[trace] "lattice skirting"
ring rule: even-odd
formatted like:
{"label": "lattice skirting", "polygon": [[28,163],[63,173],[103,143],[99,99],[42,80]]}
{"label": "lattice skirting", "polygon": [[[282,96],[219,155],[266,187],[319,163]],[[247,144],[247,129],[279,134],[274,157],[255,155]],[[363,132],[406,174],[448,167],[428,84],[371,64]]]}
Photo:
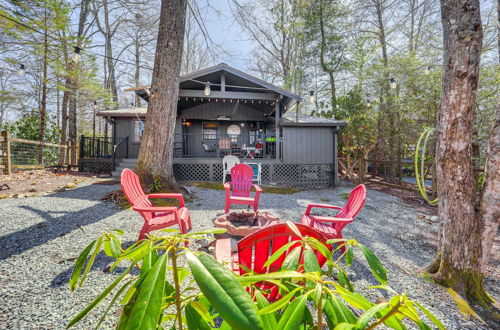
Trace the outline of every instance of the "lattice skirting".
{"label": "lattice skirting", "polygon": [[[326,187],[333,184],[333,168],[332,164],[318,165],[290,164],[263,164],[261,176],[263,184],[273,184],[289,186],[308,187]],[[222,182],[222,164],[174,164],[174,175],[178,181],[199,181]]]}
{"label": "lattice skirting", "polygon": [[113,166],[112,159],[79,159],[79,171],[81,172],[96,173],[111,173],[113,169]]}

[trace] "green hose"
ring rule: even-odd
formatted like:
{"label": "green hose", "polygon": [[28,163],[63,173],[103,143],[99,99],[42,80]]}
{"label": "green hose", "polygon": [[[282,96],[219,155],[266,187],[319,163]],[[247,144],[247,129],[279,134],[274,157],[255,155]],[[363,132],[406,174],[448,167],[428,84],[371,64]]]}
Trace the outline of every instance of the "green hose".
{"label": "green hose", "polygon": [[[431,201],[428,196],[425,187],[425,155],[429,138],[435,130],[435,128],[426,128],[420,137],[417,143],[415,154],[415,175],[417,184],[420,192],[424,199],[431,205],[436,205],[438,202],[438,197]],[[419,167],[419,158],[420,160],[420,170]],[[420,149],[422,154],[420,156]],[[423,140],[423,146],[421,144]]]}

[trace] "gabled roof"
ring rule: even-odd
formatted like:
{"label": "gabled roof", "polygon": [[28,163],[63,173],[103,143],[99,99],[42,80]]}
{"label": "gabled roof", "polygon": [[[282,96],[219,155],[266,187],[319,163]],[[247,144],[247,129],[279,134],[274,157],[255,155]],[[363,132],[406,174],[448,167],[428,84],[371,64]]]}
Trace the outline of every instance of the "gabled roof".
{"label": "gabled roof", "polygon": [[180,82],[188,81],[194,79],[201,77],[220,71],[224,71],[239,77],[252,83],[260,86],[267,89],[274,91],[279,94],[286,96],[295,100],[300,101],[302,98],[298,95],[279,87],[267,82],[263,80],[232,67],[225,63],[221,63],[214,66],[200,70],[184,75],[180,77]]}

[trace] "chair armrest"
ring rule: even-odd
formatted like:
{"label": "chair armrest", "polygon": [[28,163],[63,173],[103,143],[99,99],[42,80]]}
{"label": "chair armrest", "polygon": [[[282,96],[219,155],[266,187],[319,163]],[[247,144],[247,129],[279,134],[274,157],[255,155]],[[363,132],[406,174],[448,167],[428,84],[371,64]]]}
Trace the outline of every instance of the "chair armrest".
{"label": "chair armrest", "polygon": [[345,218],[327,217],[320,217],[322,218],[317,220],[317,221],[322,222],[339,223],[340,223],[344,222],[349,223],[353,221],[353,218]]}
{"label": "chair armrest", "polygon": [[140,212],[150,212],[154,213],[167,212],[176,212],[178,209],[178,207],[148,207],[132,206],[133,210]]}
{"label": "chair armrest", "polygon": [[321,208],[334,209],[341,210],[342,208],[340,207],[327,204],[314,204],[314,203],[308,205],[306,210],[305,215],[309,215],[312,208]]}
{"label": "chair armrest", "polygon": [[167,198],[175,199],[179,200],[179,207],[184,207],[185,205],[184,199],[182,194],[178,193],[154,193],[152,194],[148,194],[147,197],[150,198],[164,198],[169,199]]}
{"label": "chair armrest", "polygon": [[223,263],[225,263],[231,270],[231,262],[232,258],[231,253],[231,239],[229,238],[226,238],[222,239],[216,239],[215,256],[217,261]]}
{"label": "chair armrest", "polygon": [[258,193],[262,192],[262,188],[259,186],[255,184],[253,184],[253,186],[256,192],[260,192]]}

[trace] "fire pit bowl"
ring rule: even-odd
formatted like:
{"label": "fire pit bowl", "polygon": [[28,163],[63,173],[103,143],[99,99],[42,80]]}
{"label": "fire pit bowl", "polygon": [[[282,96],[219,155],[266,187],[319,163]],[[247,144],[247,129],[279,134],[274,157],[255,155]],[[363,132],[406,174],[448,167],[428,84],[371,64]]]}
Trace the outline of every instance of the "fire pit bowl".
{"label": "fire pit bowl", "polygon": [[283,221],[271,213],[263,211],[249,212],[241,211],[243,212],[232,212],[219,217],[214,220],[214,226],[227,229],[227,234],[234,236],[244,237],[264,227],[281,222]]}

